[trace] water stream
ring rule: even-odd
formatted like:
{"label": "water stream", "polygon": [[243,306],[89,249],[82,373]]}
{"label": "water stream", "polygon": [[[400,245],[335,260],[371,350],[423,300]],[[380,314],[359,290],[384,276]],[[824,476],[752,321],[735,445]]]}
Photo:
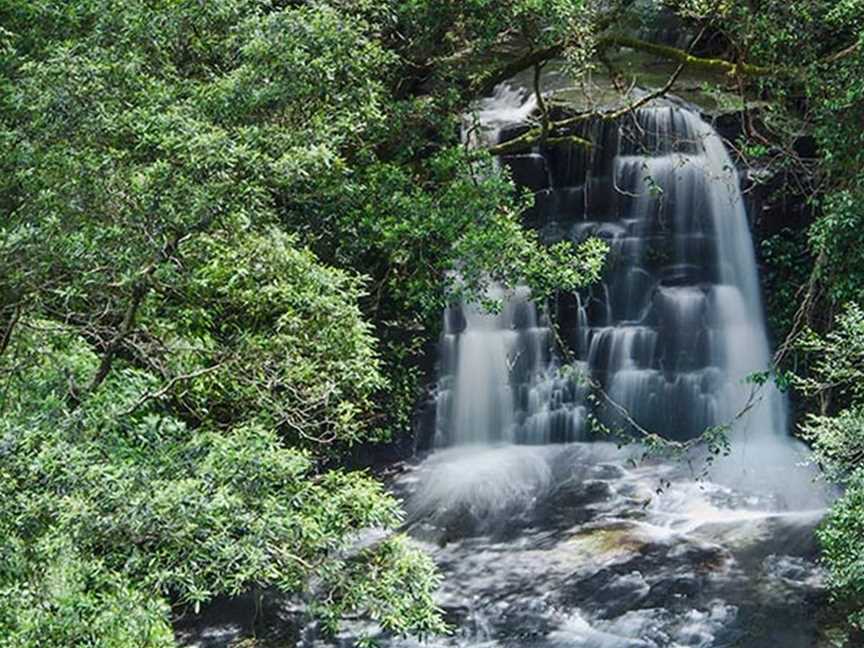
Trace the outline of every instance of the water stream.
{"label": "water stream", "polygon": [[[548,241],[600,236],[610,243],[610,259],[602,283],[557,305],[556,315],[575,359],[564,360],[556,354],[549,323],[526,289],[490,291],[506,305],[494,315],[473,304],[447,310],[441,347],[435,452],[406,471],[394,484],[407,503],[413,537],[426,544],[446,575],[440,601],[457,632],[433,645],[607,648],[816,646],[824,592],[812,533],[827,502],[802,447],[789,436],[786,397],[769,383],[757,389],[747,377],[771,366],[752,239],[736,170],[720,138],[694,109],[674,101],[657,101],[619,123],[589,122],[582,133],[598,144],[590,151],[575,147],[548,148],[502,158],[518,183],[537,193],[530,219]],[[621,438],[638,429],[618,410],[598,407],[583,376],[588,376],[641,427],[673,440],[690,440],[708,427],[728,424],[731,454],[710,465],[697,453],[684,460],[645,458],[637,445],[620,446]],[[489,139],[507,138],[535,108],[527,96],[504,86],[477,109]],[[611,438],[598,433],[593,418],[622,435]],[[385,645],[410,646],[408,640],[387,640]]]}
{"label": "water stream", "polygon": [[[603,236],[612,251],[602,283],[551,306],[573,358],[557,353],[549,321],[525,288],[489,290],[505,307],[494,315],[473,304],[448,309],[441,342],[434,451],[407,465],[389,485],[406,502],[408,532],[434,557],[444,576],[438,600],[454,633],[425,643],[380,635],[375,627],[360,621],[348,623],[334,640],[322,638],[300,606],[272,612],[294,629],[300,647],[351,646],[364,634],[386,648],[807,648],[824,645],[821,630],[826,598],[813,532],[829,501],[806,462],[806,450],[789,436],[786,397],[769,384],[753,393],[746,376],[768,368],[770,359],[752,240],[736,171],[720,139],[691,107],[672,101],[655,102],[619,123],[588,122],[583,133],[598,144],[591,150],[561,147],[508,156],[501,161],[537,199],[528,217],[548,241]],[[585,375],[628,411],[638,425],[672,440],[692,439],[707,427],[729,423],[730,453],[703,472],[704,457],[695,452],[682,459],[645,458],[639,444],[620,444],[634,426],[619,413],[598,407]],[[526,93],[504,86],[477,108],[482,128],[470,131],[477,140],[509,137],[536,108]],[[240,630],[218,609],[219,623],[188,634],[189,646],[225,646]],[[591,419],[600,420],[618,436],[599,434]]]}

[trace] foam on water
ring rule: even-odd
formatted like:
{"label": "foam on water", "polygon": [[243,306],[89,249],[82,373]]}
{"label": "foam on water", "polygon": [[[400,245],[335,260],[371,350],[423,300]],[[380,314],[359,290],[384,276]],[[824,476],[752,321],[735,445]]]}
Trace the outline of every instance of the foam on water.
{"label": "foam on water", "polygon": [[[814,560],[813,530],[830,499],[806,459],[806,448],[789,437],[786,397],[769,383],[755,390],[747,376],[769,369],[771,361],[752,240],[735,169],[719,137],[697,114],[683,105],[663,101],[646,106],[621,124],[588,123],[580,134],[598,143],[590,152],[568,148],[544,148],[504,158],[516,178],[537,192],[536,206],[527,217],[550,241],[602,236],[612,248],[604,281],[560,306],[561,332],[576,355],[572,372],[561,372],[549,325],[522,288],[509,294],[493,286],[489,296],[503,300],[504,309],[495,315],[469,304],[447,310],[442,341],[435,452],[396,483],[409,511],[412,533],[427,544],[446,573],[440,601],[457,622],[457,632],[446,646],[524,646],[528,648],[703,648],[732,645],[746,637],[749,646],[811,647],[816,622],[788,610],[820,600],[823,578]],[[587,424],[592,413],[610,426],[628,426],[614,413],[595,408],[580,373],[586,373],[643,426],[674,440],[690,439],[709,427],[732,422],[730,455],[713,463],[706,479],[699,455],[685,461],[643,460],[637,446],[621,447],[596,439]],[[478,110],[487,144],[527,118],[535,107],[526,93],[501,87]]]}
{"label": "foam on water", "polygon": [[547,492],[551,484],[552,474],[548,459],[549,449],[540,447],[505,446],[491,449],[481,447],[450,449],[436,453],[423,465],[423,472],[418,479],[419,484],[410,501],[410,513],[415,517],[437,516],[462,509],[472,516],[482,520],[493,518],[505,511],[523,511],[532,505],[536,497]]}
{"label": "foam on water", "polygon": [[[471,304],[448,310],[442,339],[436,441],[437,447],[508,442],[541,444],[592,439],[588,423],[592,409],[582,372],[588,374],[643,427],[672,439],[690,439],[709,427],[734,423],[732,456],[716,464],[711,475],[721,482],[756,491],[771,489],[786,493],[789,507],[812,505],[811,471],[799,469],[807,452],[789,437],[786,398],[770,381],[756,389],[747,377],[770,369],[771,362],[752,240],[735,168],[719,136],[695,111],[670,101],[655,101],[619,124],[587,123],[582,134],[598,143],[590,153],[565,147],[542,148],[502,159],[515,173],[538,190],[534,219],[544,232],[567,232],[576,243],[591,235],[606,239],[612,248],[602,284],[576,297],[569,317],[561,320],[563,334],[577,356],[573,372],[562,378],[549,327],[523,288],[510,295],[493,286],[490,296],[504,300],[504,310],[494,316]],[[531,94],[502,84],[475,112],[487,142],[526,120],[537,105]],[[630,425],[609,407],[592,413],[612,428]]]}

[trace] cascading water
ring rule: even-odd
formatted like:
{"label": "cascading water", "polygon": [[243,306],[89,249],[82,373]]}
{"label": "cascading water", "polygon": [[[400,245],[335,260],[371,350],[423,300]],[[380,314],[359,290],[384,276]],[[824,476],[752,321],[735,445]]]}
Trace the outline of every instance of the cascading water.
{"label": "cascading water", "polygon": [[[495,286],[488,295],[503,302],[503,310],[494,314],[469,304],[446,311],[437,399],[436,450],[396,480],[393,488],[407,501],[410,534],[432,554],[445,574],[439,601],[458,631],[433,645],[494,648],[775,648],[813,648],[820,632],[816,619],[824,597],[812,530],[823,514],[827,494],[813,484],[813,470],[801,465],[803,452],[787,434],[785,398],[771,385],[762,386],[754,403],[746,376],[767,369],[770,362],[753,247],[736,172],[718,136],[695,112],[672,101],[655,102],[619,123],[592,122],[580,134],[596,143],[593,149],[553,147],[503,158],[517,183],[535,192],[535,207],[526,216],[548,242],[603,237],[611,248],[604,282],[554,305],[562,336],[576,358],[571,371],[562,371],[550,327],[523,287],[508,293]],[[703,479],[685,460],[644,459],[638,446],[618,447],[592,432],[589,415],[625,430],[631,421],[596,405],[595,385],[632,415],[639,425],[671,439],[689,439],[711,426],[737,420],[731,435],[732,452]],[[527,94],[503,87],[477,109],[492,140],[511,137],[534,108]],[[381,637],[385,644],[400,648],[414,643]]]}
{"label": "cascading water", "polygon": [[[575,368],[585,371],[642,426],[670,438],[689,439],[708,427],[731,422],[747,404],[752,390],[745,378],[771,366],[754,253],[737,173],[719,137],[696,113],[666,100],[638,110],[627,122],[589,124],[583,134],[598,143],[596,154],[563,147],[503,158],[517,179],[537,192],[537,205],[529,217],[549,241],[600,236],[610,243],[609,267],[603,283],[564,308],[562,328],[578,358]],[[549,350],[552,337],[523,290],[518,292],[499,315],[491,315],[474,306],[447,312],[441,357],[442,377],[438,411],[438,445],[502,441],[538,443],[587,439],[585,391],[577,370],[569,380],[560,378]],[[757,391],[758,401],[737,424],[755,435],[786,435],[785,399],[769,384]],[[486,105],[481,113],[492,118],[497,137],[514,94],[496,96],[498,111]],[[524,117],[524,103],[510,113],[517,120]]]}
{"label": "cascading water", "polygon": [[[487,296],[502,305],[501,311],[494,314],[479,304],[465,304],[447,309],[441,343],[439,369],[440,376],[436,410],[436,447],[467,444],[524,443],[541,444],[572,439],[583,425],[585,389],[574,382],[556,377],[556,361],[551,351],[552,334],[544,317],[538,313],[527,288],[521,287],[509,292],[492,285]],[[496,144],[504,129],[527,119],[537,106],[535,96],[505,84],[497,86],[494,96],[480,102],[473,121],[463,127],[463,139],[471,145]],[[528,159],[543,162],[541,154],[531,154]]]}

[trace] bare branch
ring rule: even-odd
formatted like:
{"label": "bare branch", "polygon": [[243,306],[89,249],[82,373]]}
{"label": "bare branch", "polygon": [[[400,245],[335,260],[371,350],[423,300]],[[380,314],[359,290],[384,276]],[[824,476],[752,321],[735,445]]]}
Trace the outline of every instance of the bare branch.
{"label": "bare branch", "polygon": [[788,75],[794,71],[789,69],[768,67],[745,63],[734,63],[720,58],[705,58],[692,55],[689,51],[669,46],[662,45],[623,35],[609,35],[599,39],[598,48],[617,46],[643,51],[667,60],[675,61],[689,68],[720,72],[733,76],[763,77],[768,76]]}
{"label": "bare branch", "polygon": [[210,373],[222,367],[225,362],[221,362],[214,365],[197,370],[186,374],[178,375],[169,380],[163,387],[156,391],[146,393],[140,398],[129,408],[121,414],[125,416],[131,414],[144,404],[151,400],[159,399],[166,395],[174,386],[180,382],[187,381]]}
{"label": "bare branch", "polygon": [[104,351],[98,368],[87,389],[88,393],[94,391],[106,378],[112,366],[114,358],[124,339],[131,332],[134,325],[138,310],[144,298],[149,291],[149,285],[144,281],[140,281],[134,286],[131,299],[124,316],[119,332],[111,340]]}
{"label": "bare branch", "polygon": [[[614,121],[627,114],[635,111],[652,101],[668,93],[674,85],[685,66],[679,65],[664,85],[660,88],[641,97],[629,104],[617,109],[605,111],[587,111],[561,120],[549,122],[546,128],[545,142],[551,144],[574,144],[588,148],[593,146],[592,141],[573,134],[558,136],[549,136],[553,132],[593,119],[608,121]],[[496,155],[502,155],[522,151],[544,141],[544,127],[534,127],[522,135],[501,144],[488,148],[489,153]]]}
{"label": "bare branch", "polygon": [[19,301],[15,306],[12,314],[0,338],[0,355],[3,355],[10,343],[13,331],[20,318],[21,312],[21,306]]}
{"label": "bare branch", "polygon": [[856,41],[856,42],[849,46],[827,57],[822,60],[823,63],[832,63],[844,58],[852,54],[857,51],[861,43],[860,41]]}

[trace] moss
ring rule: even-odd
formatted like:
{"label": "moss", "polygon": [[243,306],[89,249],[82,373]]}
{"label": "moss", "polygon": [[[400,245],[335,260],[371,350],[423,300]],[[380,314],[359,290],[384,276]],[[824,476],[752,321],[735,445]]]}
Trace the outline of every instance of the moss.
{"label": "moss", "polygon": [[603,556],[609,558],[608,554],[640,554],[646,546],[646,541],[639,537],[634,526],[627,524],[580,530],[567,544],[598,557]]}
{"label": "moss", "polygon": [[601,39],[597,48],[617,46],[642,51],[652,55],[682,64],[688,67],[714,72],[718,72],[731,76],[771,76],[784,71],[773,68],[745,63],[738,64],[722,59],[698,57],[678,48],[654,43],[623,35],[611,35]]}

